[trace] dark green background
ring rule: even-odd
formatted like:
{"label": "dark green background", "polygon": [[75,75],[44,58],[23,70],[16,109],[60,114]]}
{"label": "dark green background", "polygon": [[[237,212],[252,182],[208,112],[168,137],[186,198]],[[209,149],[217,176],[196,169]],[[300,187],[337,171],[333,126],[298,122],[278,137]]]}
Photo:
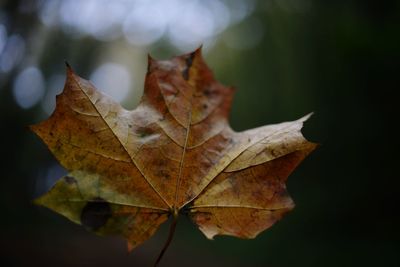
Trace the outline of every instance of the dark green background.
{"label": "dark green background", "polygon": [[[185,217],[180,220],[174,240],[160,266],[400,266],[399,196],[400,178],[397,171],[399,160],[398,110],[400,29],[399,1],[354,0],[312,1],[312,8],[306,13],[289,12],[270,1],[259,0],[254,14],[266,25],[261,44],[249,50],[234,50],[227,48],[214,48],[205,56],[220,82],[237,87],[237,91],[230,120],[236,131],[267,124],[296,119],[312,111],[314,115],[306,124],[303,132],[308,139],[322,144],[289,178],[288,187],[297,207],[281,221],[252,240],[242,240],[229,237],[219,237],[210,242]],[[112,237],[99,237],[47,210],[32,205],[31,200],[38,195],[34,189],[42,171],[56,162],[43,143],[26,127],[45,118],[39,107],[25,110],[19,108],[11,93],[13,74],[3,81],[0,93],[0,146],[1,150],[0,201],[0,261],[9,266],[150,266],[161,248],[169,228],[165,224],[155,236],[128,256],[123,240]],[[63,69],[63,59],[67,59],[83,78],[93,69],[96,56],[110,44],[89,38],[75,39],[54,30],[39,63],[45,74],[54,68]],[[18,8],[19,1],[3,1],[0,8],[12,18],[8,29],[26,36],[38,22],[34,15],[20,13]],[[156,58],[168,58],[177,52],[162,43],[148,49]],[[264,8],[265,2],[270,2],[268,9]]]}

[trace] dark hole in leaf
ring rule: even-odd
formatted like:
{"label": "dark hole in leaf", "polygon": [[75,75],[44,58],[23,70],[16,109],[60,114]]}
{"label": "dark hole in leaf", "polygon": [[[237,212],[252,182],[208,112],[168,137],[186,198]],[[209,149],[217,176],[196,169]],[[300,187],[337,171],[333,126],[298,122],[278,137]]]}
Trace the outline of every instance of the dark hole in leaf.
{"label": "dark hole in leaf", "polygon": [[110,204],[102,198],[96,198],[87,203],[83,209],[81,213],[81,223],[90,230],[95,231],[106,224],[108,220],[112,215]]}

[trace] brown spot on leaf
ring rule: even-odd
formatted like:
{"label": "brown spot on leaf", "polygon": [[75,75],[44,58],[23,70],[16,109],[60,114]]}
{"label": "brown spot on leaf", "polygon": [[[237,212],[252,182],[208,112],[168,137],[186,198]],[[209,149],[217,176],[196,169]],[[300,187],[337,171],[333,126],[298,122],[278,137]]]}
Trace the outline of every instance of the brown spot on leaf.
{"label": "brown spot on leaf", "polygon": [[64,179],[67,184],[72,184],[77,183],[77,180],[73,177],[69,176],[65,176]]}
{"label": "brown spot on leaf", "polygon": [[182,75],[185,80],[188,80],[189,78],[189,74],[190,68],[192,65],[195,54],[195,52],[191,53],[185,60],[186,66],[184,70],[182,71]]}
{"label": "brown spot on leaf", "polygon": [[148,136],[154,133],[154,131],[153,130],[149,128],[141,127],[136,130],[136,134],[140,137],[143,138]]}

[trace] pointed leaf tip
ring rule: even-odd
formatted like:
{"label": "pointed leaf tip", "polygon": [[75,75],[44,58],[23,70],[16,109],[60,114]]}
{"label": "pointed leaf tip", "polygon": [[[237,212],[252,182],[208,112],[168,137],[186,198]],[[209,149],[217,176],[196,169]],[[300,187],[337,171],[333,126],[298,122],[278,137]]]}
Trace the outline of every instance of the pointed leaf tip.
{"label": "pointed leaf tip", "polygon": [[147,58],[149,63],[155,60],[151,55],[149,52],[147,55]]}
{"label": "pointed leaf tip", "polygon": [[42,197],[38,197],[33,200],[32,201],[33,204],[39,206],[43,206]]}
{"label": "pointed leaf tip", "polygon": [[151,68],[156,61],[150,54],[149,52],[147,55],[147,72],[150,72],[151,70]]}
{"label": "pointed leaf tip", "polygon": [[312,116],[314,115],[314,112],[312,112],[308,113],[308,114],[304,116],[305,120],[307,120]]}
{"label": "pointed leaf tip", "polygon": [[128,254],[132,252],[132,251],[135,247],[131,242],[127,241],[127,252]]}
{"label": "pointed leaf tip", "polygon": [[67,73],[75,73],[70,64],[66,61],[64,61],[66,67]]}
{"label": "pointed leaf tip", "polygon": [[200,55],[202,51],[203,47],[203,44],[199,44],[201,45],[196,49],[195,49],[194,53],[199,54]]}

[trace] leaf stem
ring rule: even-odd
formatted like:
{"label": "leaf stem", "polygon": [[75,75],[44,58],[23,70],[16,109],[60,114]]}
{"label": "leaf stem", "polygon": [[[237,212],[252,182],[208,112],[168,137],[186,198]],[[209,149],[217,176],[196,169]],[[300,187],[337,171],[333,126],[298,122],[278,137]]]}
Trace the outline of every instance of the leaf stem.
{"label": "leaf stem", "polygon": [[175,207],[174,207],[172,212],[173,218],[172,224],[171,224],[169,232],[168,237],[159,255],[154,265],[154,267],[157,267],[166,251],[168,248],[173,238],[177,223],[178,219],[178,209]]}

